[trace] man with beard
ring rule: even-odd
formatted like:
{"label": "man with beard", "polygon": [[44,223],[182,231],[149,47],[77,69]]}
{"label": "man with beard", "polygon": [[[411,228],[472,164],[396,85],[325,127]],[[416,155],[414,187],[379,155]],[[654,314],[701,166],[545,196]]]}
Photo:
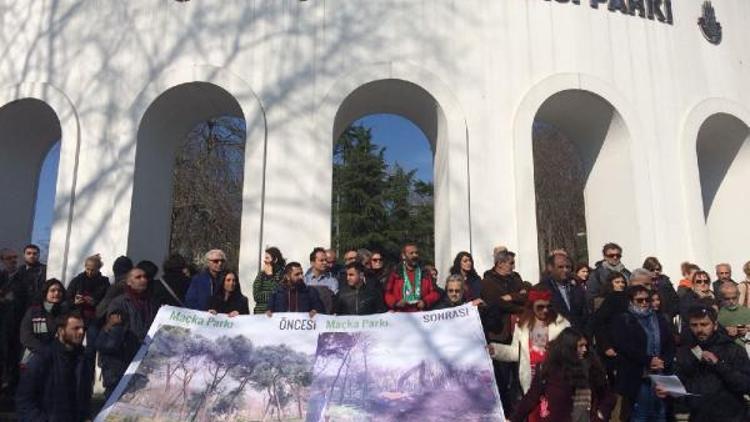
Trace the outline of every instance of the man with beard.
{"label": "man with beard", "polygon": [[[40,262],[40,250],[38,245],[30,244],[24,247],[24,263],[19,269],[15,276],[19,283],[27,288],[27,298],[32,302],[40,302],[42,288],[46,280],[46,265]],[[25,304],[27,306],[31,303]]]}
{"label": "man with beard", "polygon": [[345,266],[346,282],[341,285],[336,301],[335,310],[335,314],[340,315],[370,315],[375,313],[384,312],[384,306],[382,297],[379,293],[379,289],[370,287],[370,282],[366,283],[364,267],[358,262],[353,262]]}
{"label": "man with beard", "polygon": [[[680,347],[677,354],[678,375],[688,392],[695,395],[687,398],[691,422],[739,422],[747,420],[747,410],[743,396],[750,393],[750,362],[746,351],[718,329],[717,314],[713,308],[698,305],[690,308],[687,314],[689,321],[689,329],[693,336],[693,341]],[[658,397],[667,397],[667,390],[657,384],[656,390]]]}
{"label": "man with beard", "polygon": [[308,312],[311,318],[318,313],[323,313],[324,307],[319,297],[317,290],[305,284],[301,264],[297,262],[290,262],[284,268],[282,281],[279,286],[272,294],[269,300],[266,315],[271,317],[273,313],[280,312]]}
{"label": "man with beard", "polygon": [[403,246],[401,255],[402,261],[390,275],[385,287],[385,298],[386,306],[391,310],[398,312],[414,312],[430,309],[439,299],[439,294],[436,289],[429,273],[421,268],[418,247],[415,243],[408,243]]}
{"label": "man with beard", "polygon": [[599,297],[601,289],[611,272],[618,272],[622,274],[627,278],[630,278],[630,271],[621,263],[622,253],[622,249],[617,243],[606,243],[602,249],[603,259],[596,263],[596,267],[590,276],[586,288],[586,295],[590,309],[593,309],[594,298]]}
{"label": "man with beard", "polygon": [[21,377],[16,397],[18,417],[20,421],[44,421],[77,422],[89,419],[89,408],[90,398],[84,385],[90,377],[83,353],[82,344],[85,332],[83,319],[76,313],[66,313],[57,320],[56,329],[56,339],[40,352],[33,355]]}

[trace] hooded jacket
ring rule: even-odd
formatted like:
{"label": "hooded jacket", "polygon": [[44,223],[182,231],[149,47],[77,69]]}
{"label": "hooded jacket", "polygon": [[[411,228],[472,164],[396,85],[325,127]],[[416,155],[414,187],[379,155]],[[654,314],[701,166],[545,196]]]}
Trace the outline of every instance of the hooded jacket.
{"label": "hooded jacket", "polygon": [[691,422],[737,422],[746,421],[747,411],[743,395],[750,393],[750,362],[746,351],[722,332],[718,331],[705,342],[698,343],[702,350],[712,352],[719,359],[718,363],[714,364],[698,360],[691,350],[695,343],[680,348],[677,353],[678,375],[689,393],[700,395],[687,398]]}

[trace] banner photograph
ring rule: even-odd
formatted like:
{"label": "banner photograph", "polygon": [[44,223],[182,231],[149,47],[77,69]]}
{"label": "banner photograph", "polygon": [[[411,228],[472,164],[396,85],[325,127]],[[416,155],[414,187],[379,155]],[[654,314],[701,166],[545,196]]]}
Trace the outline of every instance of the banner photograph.
{"label": "banner photograph", "polygon": [[150,329],[147,339],[96,421],[236,421],[354,421],[441,420],[491,421],[505,420],[477,308],[470,305],[446,310],[418,313],[391,313],[368,316],[334,316],[287,313],[229,318],[225,316],[167,306],[162,307]]}

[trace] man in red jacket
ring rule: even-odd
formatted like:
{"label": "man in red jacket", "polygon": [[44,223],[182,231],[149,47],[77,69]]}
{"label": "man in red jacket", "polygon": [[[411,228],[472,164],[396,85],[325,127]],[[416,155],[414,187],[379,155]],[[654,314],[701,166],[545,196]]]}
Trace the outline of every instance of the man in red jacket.
{"label": "man in red jacket", "polygon": [[429,272],[423,271],[419,264],[419,253],[417,245],[413,243],[406,243],[402,249],[402,263],[398,265],[390,275],[386,284],[384,299],[388,308],[393,311],[402,312],[414,312],[429,309],[439,300],[439,294],[435,288]]}

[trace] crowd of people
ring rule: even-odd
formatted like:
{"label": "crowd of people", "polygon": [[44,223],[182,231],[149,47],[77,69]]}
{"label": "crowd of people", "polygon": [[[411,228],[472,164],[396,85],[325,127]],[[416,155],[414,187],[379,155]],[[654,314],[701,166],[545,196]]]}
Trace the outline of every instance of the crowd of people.
{"label": "crowd of people", "polygon": [[[422,263],[416,243],[403,245],[399,262],[388,265],[382,252],[363,249],[346,251],[340,263],[334,249],[313,248],[306,271],[299,262],[286,262],[279,248],[268,248],[252,287],[255,314],[298,312],[349,315],[436,310],[469,304],[478,307],[505,414],[513,421],[669,421],[678,413],[689,413],[691,421],[748,421],[747,396],[750,392],[750,333],[750,262],[744,265],[745,280],[735,283],[728,263],[715,266],[716,279],[693,263],[682,264],[682,279],[675,285],[663,272],[658,258],[648,256],[641,267],[630,271],[622,264],[622,248],[613,242],[603,246],[602,259],[591,268],[585,263],[574,264],[564,249],[550,252],[540,281],[532,286],[515,271],[515,253],[502,246],[494,249],[494,266],[479,276],[471,253],[459,252],[442,287],[435,266]],[[242,292],[238,273],[226,268],[226,253],[217,249],[205,253],[205,267],[199,270],[178,255],[169,256],[160,269],[151,261],[133,262],[123,255],[113,262],[111,281],[101,273],[102,259],[98,254],[85,259],[83,271],[65,286],[58,279],[48,279],[36,245],[25,246],[21,265],[15,250],[0,250],[0,346],[2,393],[14,397],[19,420],[80,421],[90,419],[95,366],[100,365],[105,396],[110,396],[141,345],[160,306],[171,305],[233,316],[251,314],[250,301]],[[690,394],[682,397],[651,375],[676,375]]]}

